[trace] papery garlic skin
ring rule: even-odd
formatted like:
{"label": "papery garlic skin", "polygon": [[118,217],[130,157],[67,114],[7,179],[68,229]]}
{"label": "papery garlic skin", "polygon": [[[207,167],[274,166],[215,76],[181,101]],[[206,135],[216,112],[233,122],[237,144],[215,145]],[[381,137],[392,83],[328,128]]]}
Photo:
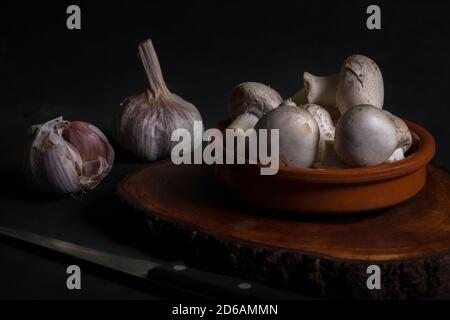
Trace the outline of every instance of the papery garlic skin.
{"label": "papery garlic skin", "polygon": [[[173,94],[168,98],[153,100],[150,104],[147,92],[139,95],[128,98],[121,104],[115,115],[115,136],[120,145],[137,155],[141,160],[154,161],[165,158],[169,156],[173,147],[180,142],[176,141],[171,141],[172,132],[177,129],[187,129],[193,138],[194,136],[194,121],[201,121],[202,119],[200,114],[194,106],[177,95]],[[192,149],[196,149],[200,145],[194,145]]]}
{"label": "papery garlic skin", "polygon": [[185,129],[190,133],[193,141],[192,151],[199,147],[199,139],[194,139],[194,121],[202,121],[200,113],[195,106],[169,91],[164,81],[158,59],[151,40],[146,40],[139,45],[139,54],[145,70],[148,83],[147,90],[143,93],[125,99],[115,113],[114,118],[114,136],[122,147],[130,151],[145,161],[155,161],[169,157],[172,149],[179,141],[171,141],[172,133],[177,129]]}
{"label": "papery garlic skin", "polygon": [[29,171],[32,180],[39,188],[49,191],[62,194],[73,194],[94,188],[111,170],[114,159],[114,152],[107,139],[99,129],[92,125],[81,121],[71,122],[65,121],[60,117],[32,127],[33,138],[29,153]]}

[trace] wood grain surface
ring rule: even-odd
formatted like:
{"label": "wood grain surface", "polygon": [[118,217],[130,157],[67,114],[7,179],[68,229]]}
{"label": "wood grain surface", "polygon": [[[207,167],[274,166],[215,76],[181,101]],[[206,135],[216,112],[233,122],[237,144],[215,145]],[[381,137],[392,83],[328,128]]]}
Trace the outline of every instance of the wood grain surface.
{"label": "wood grain surface", "polygon": [[[124,179],[118,187],[118,194],[131,205],[144,213],[152,237],[168,249],[177,252],[190,263],[204,268],[245,277],[268,284],[318,296],[365,298],[411,298],[437,296],[450,290],[450,178],[447,172],[433,165],[428,166],[428,177],[425,187],[418,195],[404,203],[394,207],[356,217],[317,217],[306,214],[302,216],[285,214],[247,204],[231,195],[215,180],[212,167],[189,165],[175,166],[168,162],[159,162]],[[382,290],[367,290],[367,266],[374,264],[381,268]]]}

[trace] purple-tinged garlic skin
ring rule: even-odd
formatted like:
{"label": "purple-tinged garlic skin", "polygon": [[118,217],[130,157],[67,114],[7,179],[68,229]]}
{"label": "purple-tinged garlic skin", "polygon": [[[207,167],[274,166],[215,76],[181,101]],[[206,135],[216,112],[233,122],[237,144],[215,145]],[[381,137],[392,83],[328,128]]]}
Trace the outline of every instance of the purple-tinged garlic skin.
{"label": "purple-tinged garlic skin", "polygon": [[88,123],[80,121],[69,122],[60,117],[32,127],[33,139],[30,147],[28,160],[31,179],[40,189],[61,194],[74,194],[92,189],[110,172],[114,161],[114,151],[103,133],[96,127]]}
{"label": "purple-tinged garlic skin", "polygon": [[[194,105],[186,101],[177,95],[170,92],[165,83],[157,56],[151,40],[149,39],[139,44],[139,55],[145,70],[147,81],[147,88],[145,92],[136,95],[125,99],[115,113],[113,126],[115,138],[122,147],[130,151],[144,161],[154,161],[166,158],[170,156],[172,148],[180,142],[171,140],[172,133],[177,129],[186,129],[190,134],[195,143],[199,139],[194,139],[194,122],[202,120],[200,113]],[[200,145],[193,145],[194,150]]]}
{"label": "purple-tinged garlic skin", "polygon": [[268,112],[278,107],[283,101],[283,100],[279,93],[270,87],[260,83],[254,82],[246,82],[238,85],[231,92],[229,99],[229,110],[232,122],[227,128],[241,129],[245,130],[251,128],[253,128],[261,117]]}

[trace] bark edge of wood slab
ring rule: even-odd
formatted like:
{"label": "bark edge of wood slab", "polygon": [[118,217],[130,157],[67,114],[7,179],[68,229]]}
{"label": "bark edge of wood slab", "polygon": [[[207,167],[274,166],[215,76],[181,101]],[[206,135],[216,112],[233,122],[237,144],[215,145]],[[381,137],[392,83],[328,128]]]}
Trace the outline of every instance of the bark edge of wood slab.
{"label": "bark edge of wood slab", "polygon": [[[416,196],[397,206],[358,216],[343,217],[296,215],[288,214],[253,206],[237,198],[227,191],[215,180],[213,168],[200,165],[186,165],[176,166],[167,161],[153,164],[142,170],[125,178],[118,186],[119,196],[144,215],[151,239],[158,242],[161,248],[197,267],[238,276],[270,285],[316,296],[335,298],[372,298],[393,299],[434,297],[450,293],[450,178],[448,172],[433,165],[428,165],[428,177],[424,188]],[[366,288],[367,267],[374,264],[381,268],[381,290],[370,290]]]}

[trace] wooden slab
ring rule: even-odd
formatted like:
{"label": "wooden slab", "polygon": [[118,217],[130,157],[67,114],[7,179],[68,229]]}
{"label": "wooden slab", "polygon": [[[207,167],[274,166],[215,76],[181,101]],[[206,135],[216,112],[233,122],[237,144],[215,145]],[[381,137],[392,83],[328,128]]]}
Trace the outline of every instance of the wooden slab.
{"label": "wooden slab", "polygon": [[[118,194],[136,209],[143,211],[153,238],[165,248],[177,253],[189,263],[208,269],[232,274],[268,284],[318,296],[364,298],[411,298],[436,296],[450,292],[450,178],[447,172],[433,165],[429,166],[426,186],[417,196],[402,204],[386,210],[369,213],[363,216],[342,218],[303,216],[299,217],[252,206],[232,196],[215,180],[212,167],[193,165],[175,166],[168,162],[159,162],[124,179],[118,187]],[[381,290],[368,290],[366,283],[368,276],[367,267],[374,264],[381,268]]]}

